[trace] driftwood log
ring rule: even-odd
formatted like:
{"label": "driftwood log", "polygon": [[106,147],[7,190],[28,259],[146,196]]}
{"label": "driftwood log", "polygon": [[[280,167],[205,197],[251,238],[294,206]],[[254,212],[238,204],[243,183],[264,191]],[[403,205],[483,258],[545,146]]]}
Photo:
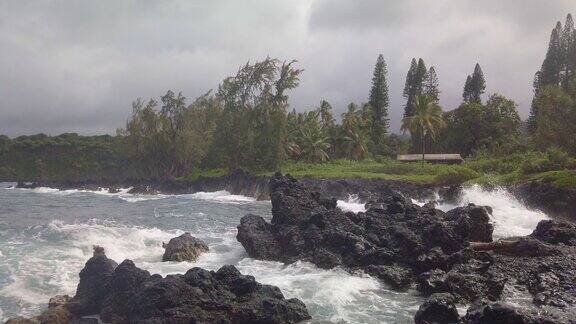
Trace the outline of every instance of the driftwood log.
{"label": "driftwood log", "polygon": [[516,240],[515,241],[509,240],[497,240],[499,241],[487,242],[470,242],[470,246],[473,250],[480,251],[500,250],[505,249],[514,248],[520,242]]}
{"label": "driftwood log", "polygon": [[492,242],[471,242],[470,246],[473,250],[480,251],[493,251],[498,254],[517,257],[542,257],[562,254],[557,248],[539,240],[529,237],[523,237],[513,240],[500,240]]}

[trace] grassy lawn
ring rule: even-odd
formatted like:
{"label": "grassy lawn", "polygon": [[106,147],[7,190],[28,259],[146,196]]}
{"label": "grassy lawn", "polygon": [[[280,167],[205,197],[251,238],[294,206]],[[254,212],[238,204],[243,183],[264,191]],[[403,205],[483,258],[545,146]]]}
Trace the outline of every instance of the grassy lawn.
{"label": "grassy lawn", "polygon": [[[447,184],[475,183],[510,184],[533,180],[548,182],[556,186],[566,188],[576,188],[576,171],[564,169],[560,170],[546,170],[546,168],[553,168],[539,153],[527,153],[525,154],[515,154],[499,158],[492,158],[480,157],[466,160],[462,165],[447,165],[418,162],[412,163],[403,163],[390,159],[356,161],[346,160],[338,160],[322,163],[288,162],[282,166],[282,172],[298,177],[308,176],[322,178],[356,178],[397,180],[420,183]],[[539,170],[533,166],[535,161],[547,166]]]}
{"label": "grassy lawn", "polygon": [[361,161],[341,160],[332,161],[325,163],[317,164],[298,162],[289,162],[282,166],[282,173],[288,173],[296,177],[309,176],[323,178],[357,178],[398,180],[421,183],[459,183],[481,176],[475,172],[462,166],[425,163],[420,162],[410,163],[403,163],[390,159],[381,159],[380,161],[368,160]]}
{"label": "grassy lawn", "polygon": [[[424,163],[425,162],[404,163],[388,158],[381,158],[377,160],[370,159],[358,161],[340,159],[323,163],[310,163],[289,161],[280,167],[282,172],[296,177],[339,178],[355,178],[397,180],[417,183],[446,184],[510,184],[533,180],[547,182],[561,188],[576,188],[576,170],[572,161],[561,167],[553,163],[554,159],[547,158],[543,153],[529,153],[515,154],[497,158],[493,157],[478,157],[467,159],[462,165],[451,165]],[[227,174],[226,169],[212,169],[208,170],[197,170],[183,180],[193,181],[199,177],[215,177]],[[256,172],[256,174],[270,176],[274,172]]]}

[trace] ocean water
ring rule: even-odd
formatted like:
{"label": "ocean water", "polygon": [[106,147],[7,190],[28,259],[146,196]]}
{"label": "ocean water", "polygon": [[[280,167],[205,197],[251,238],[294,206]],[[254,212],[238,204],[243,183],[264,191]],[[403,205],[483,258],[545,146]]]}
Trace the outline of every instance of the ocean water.
{"label": "ocean water", "polygon": [[[260,282],[278,286],[287,298],[297,297],[305,302],[313,318],[312,323],[410,323],[422,300],[416,291],[395,292],[377,280],[362,273],[351,274],[341,269],[322,270],[309,263],[298,262],[290,265],[250,259],[235,238],[237,226],[241,217],[248,213],[254,213],[270,219],[270,201],[259,201],[223,191],[185,195],[136,196],[127,193],[128,188],[113,195],[104,190],[96,192],[73,190],[60,191],[52,188],[22,189],[9,189],[12,184],[0,183],[0,323],[15,315],[32,315],[42,311],[51,296],[59,294],[73,295],[78,281],[78,273],[91,255],[93,245],[103,246],[108,256],[119,263],[125,259],[131,259],[141,268],[160,274],[183,273],[195,266],[216,270],[224,264],[234,264],[243,274],[251,274]],[[494,222],[499,236],[528,234],[546,214],[528,210],[504,191],[485,192],[476,187],[466,189],[459,205],[471,202],[494,206]],[[163,253],[162,242],[187,231],[209,244],[210,252],[203,254],[197,262],[160,262]],[[356,212],[365,208],[356,196],[352,196],[345,201],[337,202],[341,209]],[[455,206],[439,205],[442,210]]]}

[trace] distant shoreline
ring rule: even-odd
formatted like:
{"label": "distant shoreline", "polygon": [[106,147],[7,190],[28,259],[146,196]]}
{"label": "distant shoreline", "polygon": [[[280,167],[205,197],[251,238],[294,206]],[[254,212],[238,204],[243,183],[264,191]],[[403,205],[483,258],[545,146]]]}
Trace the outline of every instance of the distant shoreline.
{"label": "distant shoreline", "polygon": [[[242,170],[238,170],[224,175],[207,177],[200,176],[195,180],[185,181],[181,180],[175,181],[143,180],[101,181],[46,181],[41,184],[34,182],[19,182],[20,187],[32,188],[37,187],[48,187],[63,190],[75,189],[97,191],[104,189],[112,193],[124,188],[132,188],[128,193],[137,194],[189,194],[199,192],[211,192],[225,190],[233,194],[248,196],[260,200],[270,200],[268,183],[271,176],[261,175],[255,175]],[[325,178],[304,176],[298,178],[304,183],[319,190],[324,195],[345,200],[351,195],[356,195],[363,203],[374,197],[392,192],[398,192],[408,197],[417,199],[428,198],[437,193],[441,199],[457,200],[462,184],[447,186],[429,183],[420,183],[401,180],[350,178]],[[576,188],[559,188],[548,182],[531,180],[502,186],[518,199],[531,208],[541,210],[553,218],[576,222]],[[493,186],[483,184],[484,189],[491,190]]]}

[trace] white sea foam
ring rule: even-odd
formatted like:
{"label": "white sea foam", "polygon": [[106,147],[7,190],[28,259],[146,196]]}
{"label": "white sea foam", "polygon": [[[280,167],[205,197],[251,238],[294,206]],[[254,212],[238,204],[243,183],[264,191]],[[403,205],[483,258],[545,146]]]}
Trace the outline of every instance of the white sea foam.
{"label": "white sea foam", "polygon": [[224,190],[219,191],[211,192],[199,192],[189,195],[191,198],[196,199],[211,201],[223,203],[240,204],[244,204],[256,201],[256,199],[254,198],[240,195],[236,195],[232,194]]}
{"label": "white sea foam", "polygon": [[216,270],[227,264],[233,264],[244,274],[253,275],[260,283],[278,286],[282,291],[286,298],[299,298],[305,303],[310,311],[318,317],[325,318],[335,322],[362,323],[397,322],[398,317],[406,320],[412,316],[421,301],[414,293],[397,293],[390,290],[377,280],[362,273],[351,274],[341,269],[324,270],[306,262],[298,262],[288,265],[277,262],[256,260],[248,257],[242,246],[235,239],[235,230],[218,235],[199,236],[209,243],[210,251],[201,255],[195,263],[181,262],[144,262],[138,265],[154,273],[159,273],[163,275],[186,272],[190,267],[200,267],[210,270]]}
{"label": "white sea foam", "polygon": [[19,189],[22,190],[45,194],[52,194],[65,196],[77,194],[94,194],[117,198],[129,202],[137,202],[160,199],[179,196],[180,197],[188,197],[195,199],[232,204],[244,204],[256,201],[256,198],[232,194],[224,190],[212,192],[198,192],[193,194],[183,195],[177,195],[155,194],[151,195],[145,194],[132,194],[128,192],[132,189],[132,187],[119,189],[118,192],[109,192],[109,188],[101,188],[98,190],[93,190],[73,189],[61,190],[56,188],[44,187],[39,187],[31,189]]}
{"label": "white sea foam", "polygon": [[[503,188],[497,188],[493,190],[484,190],[480,185],[475,185],[464,188],[461,196],[456,204],[448,203],[440,203],[435,207],[441,210],[447,211],[459,206],[464,206],[470,203],[481,205],[489,206],[493,208],[493,212],[491,217],[494,224],[494,238],[500,238],[514,236],[522,236],[530,234],[536,227],[539,221],[549,218],[547,215],[540,211],[530,209],[525,206],[511,194]],[[421,206],[428,201],[413,201]],[[439,199],[437,195],[433,200]]]}
{"label": "white sea foam", "polygon": [[361,202],[357,195],[349,195],[347,199],[345,200],[338,200],[337,202],[337,206],[342,210],[346,212],[350,211],[356,213],[365,211],[365,204]]}

